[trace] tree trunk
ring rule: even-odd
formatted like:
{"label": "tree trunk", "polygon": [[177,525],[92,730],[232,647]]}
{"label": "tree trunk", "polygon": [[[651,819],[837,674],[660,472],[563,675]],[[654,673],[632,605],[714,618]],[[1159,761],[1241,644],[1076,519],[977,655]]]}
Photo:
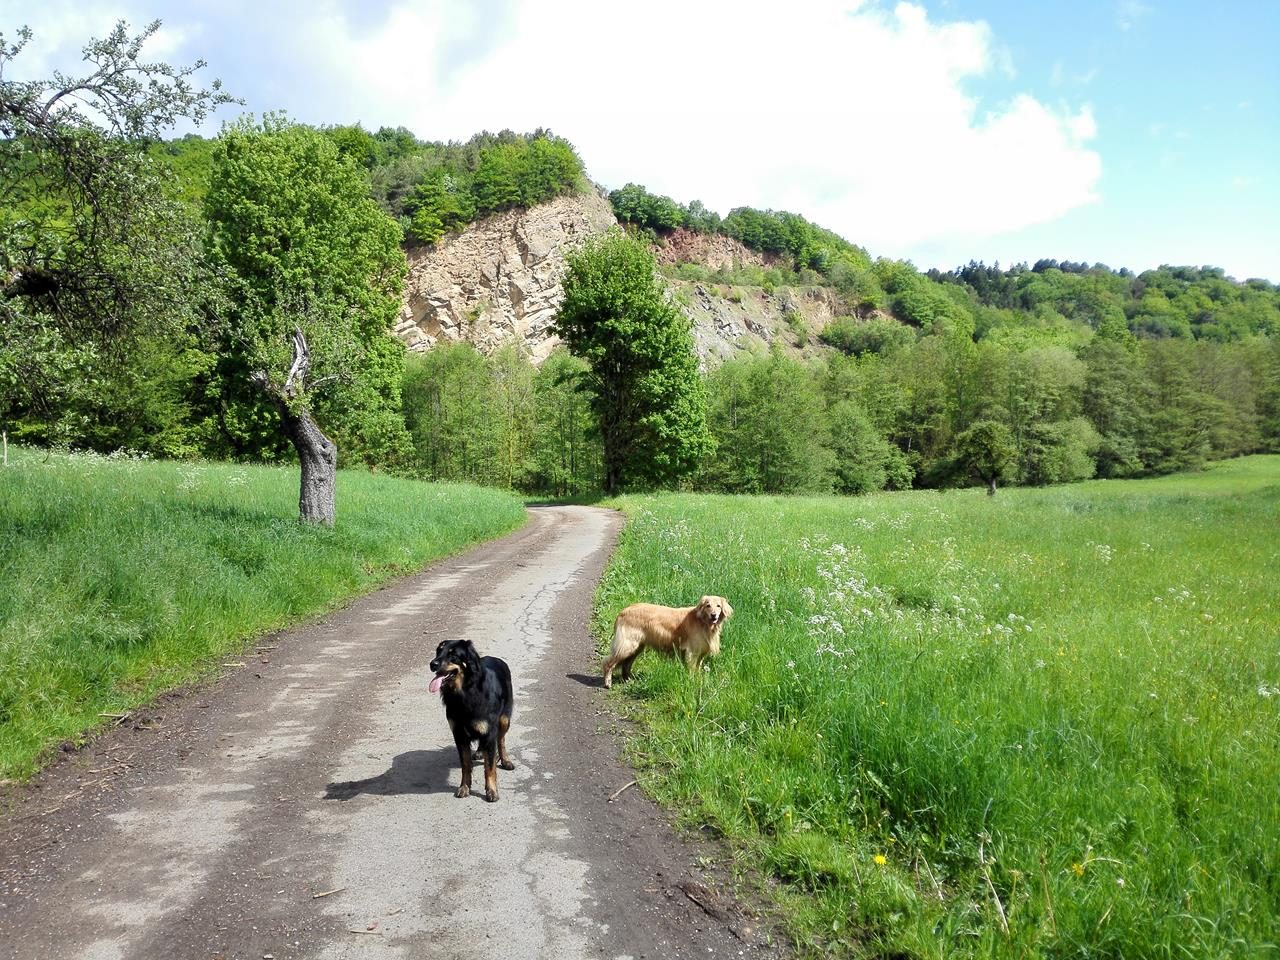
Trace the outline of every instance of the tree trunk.
{"label": "tree trunk", "polygon": [[301,328],[295,328],[293,335],[294,359],[283,386],[276,386],[267,370],[252,374],[252,381],[265,392],[279,412],[283,431],[293,445],[299,457],[301,469],[299,508],[299,521],[333,526],[335,521],[335,500],[337,447],[319,428],[306,404],[306,378],[310,368],[310,350]]}
{"label": "tree trunk", "polygon": [[621,432],[616,423],[602,418],[601,431],[604,477],[604,493],[608,496],[614,496],[621,492],[624,473],[624,456],[620,448],[622,440]]}
{"label": "tree trunk", "polygon": [[987,492],[988,496],[994,496],[997,491],[997,478],[993,476],[987,479]]}
{"label": "tree trunk", "polygon": [[610,458],[606,456],[604,483],[604,493],[608,496],[614,496],[619,493],[621,484],[620,479],[620,469],[618,464]]}
{"label": "tree trunk", "polygon": [[335,495],[337,452],[336,444],[321,431],[309,412],[295,413],[283,404],[278,404],[282,426],[298,455],[301,467],[299,506],[299,518],[301,522],[322,524],[333,527],[335,520]]}

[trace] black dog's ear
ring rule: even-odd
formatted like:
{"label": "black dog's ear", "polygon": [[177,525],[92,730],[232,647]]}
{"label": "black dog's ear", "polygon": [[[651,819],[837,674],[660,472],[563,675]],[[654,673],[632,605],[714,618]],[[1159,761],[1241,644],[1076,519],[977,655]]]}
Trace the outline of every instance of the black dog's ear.
{"label": "black dog's ear", "polygon": [[462,652],[466,670],[474,676],[479,674],[480,670],[480,658],[478,652],[472,643],[468,640],[464,640]]}

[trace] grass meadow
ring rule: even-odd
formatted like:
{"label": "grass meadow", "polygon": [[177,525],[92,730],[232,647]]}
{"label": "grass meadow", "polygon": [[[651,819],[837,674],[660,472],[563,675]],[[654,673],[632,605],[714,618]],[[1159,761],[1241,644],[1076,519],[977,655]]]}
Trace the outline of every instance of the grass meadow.
{"label": "grass meadow", "polygon": [[1280,456],[1221,462],[1203,473],[1140,481],[1099,481],[1054,488],[885,494],[854,499],[665,495],[622,499],[630,520],[598,596],[595,629],[603,650],[614,614],[633,600],[691,604],[703,593],[723,593],[737,610],[723,633],[723,654],[697,678],[650,652],[614,697],[641,724],[629,746],[647,789],[679,811],[688,825],[725,834],[742,861],[765,871],[802,951],[811,956],[954,957],[1276,958],[1280,948]]}
{"label": "grass meadow", "polygon": [[125,711],[165,689],[199,676],[251,636],[329,609],[385,580],[416,570],[433,560],[518,527],[526,515],[518,497],[471,486],[420,483],[346,470],[338,474],[336,528],[322,529],[298,524],[298,468],[172,463],[92,455],[56,455],[10,447],[10,464],[0,470],[0,779],[29,777],[50,746],[101,725],[100,713]]}

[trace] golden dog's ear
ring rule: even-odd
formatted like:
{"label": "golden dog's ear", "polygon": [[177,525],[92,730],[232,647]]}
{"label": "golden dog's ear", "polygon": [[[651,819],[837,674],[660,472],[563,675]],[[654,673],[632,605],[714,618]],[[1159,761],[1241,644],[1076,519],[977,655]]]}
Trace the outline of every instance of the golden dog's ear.
{"label": "golden dog's ear", "polygon": [[727,600],[728,599],[720,598],[724,608],[724,615],[725,619],[732,617],[734,612],[732,607]]}

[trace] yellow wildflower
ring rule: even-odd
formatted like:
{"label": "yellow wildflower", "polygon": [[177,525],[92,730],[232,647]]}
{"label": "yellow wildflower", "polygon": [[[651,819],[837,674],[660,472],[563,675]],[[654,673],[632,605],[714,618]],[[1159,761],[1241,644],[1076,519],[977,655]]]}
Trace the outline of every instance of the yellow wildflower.
{"label": "yellow wildflower", "polygon": [[887,858],[882,854],[876,854],[873,859],[874,863],[879,866],[885,866],[887,863]]}

